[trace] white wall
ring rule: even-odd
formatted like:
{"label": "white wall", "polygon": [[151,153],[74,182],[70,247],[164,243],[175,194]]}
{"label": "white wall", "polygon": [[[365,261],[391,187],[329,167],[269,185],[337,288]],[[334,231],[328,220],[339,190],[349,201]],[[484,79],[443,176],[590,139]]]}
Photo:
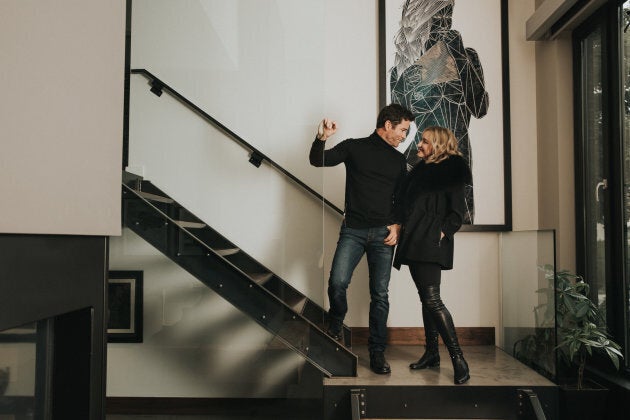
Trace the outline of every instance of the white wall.
{"label": "white wall", "polygon": [[0,233],[17,233],[105,235],[120,235],[120,190],[123,113],[125,10],[125,1],[98,1],[62,0],[54,2],[43,2],[35,0],[5,0],[0,3],[0,89],[2,96],[0,103],[0,197]]}
{"label": "white wall", "polygon": [[[190,0],[176,4],[166,1],[134,1],[132,40],[132,67],[150,70],[293,173],[316,188],[324,187],[325,195],[342,207],[345,174],[343,166],[321,169],[309,166],[307,155],[319,119],[326,114],[340,121],[340,130],[328,147],[347,137],[365,136],[373,130],[378,106],[377,7],[366,8],[364,0],[315,2],[309,1],[240,1],[230,2]],[[305,284],[298,284],[299,288],[314,292],[317,300],[323,304],[323,291],[338,232],[339,216],[327,210],[322,214],[321,208],[264,165],[257,169],[247,163],[244,151],[166,95],[158,99],[145,88],[146,79],[134,76],[132,80],[132,116],[130,165],[168,191],[176,192],[176,198],[280,274],[288,268],[277,256],[294,251],[284,242],[309,226],[321,231],[323,218],[324,267],[315,276],[305,273]],[[497,290],[497,233],[460,233],[456,259],[478,254],[482,240],[483,250],[496,257],[466,260],[468,273],[484,273],[477,281],[467,282],[464,294],[481,282],[484,289]],[[498,315],[494,293],[495,314],[490,317],[481,317],[476,305],[463,305],[461,317],[470,325],[496,325]],[[348,323],[354,326],[367,325],[366,299],[352,293]],[[322,247],[322,235],[315,233],[317,239],[291,257],[299,260],[298,268],[312,264],[313,249]],[[419,325],[419,320],[395,309],[389,323],[395,326]],[[395,276],[394,285],[412,286],[405,271]],[[352,286],[362,291],[366,272],[359,271]],[[457,275],[445,272],[446,282]],[[303,247],[307,235],[298,235]],[[156,32],[154,22],[160,22],[160,31]],[[235,199],[216,199],[231,194]]]}
{"label": "white wall", "polygon": [[[68,234],[89,235],[120,235],[120,187],[123,114],[125,10],[124,1],[101,1],[61,0],[53,2],[30,0],[1,0],[0,5],[0,146],[0,233]],[[0,343],[0,369],[10,369],[10,380],[6,396],[33,396],[35,392],[35,343]]]}
{"label": "white wall", "polygon": [[[343,139],[368,135],[373,129],[378,106],[377,1],[366,4],[365,0],[289,1],[230,1],[191,0],[179,1],[133,1],[132,68],[147,68],[265,153],[340,206],[343,201],[344,167],[319,169],[308,166],[308,151],[319,119],[325,115],[337,119],[341,126],[331,145]],[[247,153],[166,95],[159,99],[148,92],[147,80],[132,75],[130,168],[150,179],[261,262],[326,308],[325,287],[339,228],[340,217],[309,198],[264,164],[258,170],[247,162]],[[442,295],[459,327],[500,327],[500,273],[499,232],[461,232],[457,234],[454,270],[443,273]],[[535,148],[527,149],[528,134],[525,129],[533,122],[535,81],[527,64],[534,56],[524,43],[523,19],[510,13],[510,49],[515,42],[517,66],[511,66],[512,138],[518,141],[517,167],[524,172],[537,167]],[[390,327],[421,326],[419,299],[407,270],[393,271],[390,289],[391,308],[389,322]],[[146,269],[145,280],[154,294],[161,296],[179,276],[168,270],[156,270],[137,259],[124,256],[135,252],[124,240],[111,242],[111,268]],[[108,395],[130,395],[134,383],[120,366],[132,366],[146,348],[142,345],[110,345],[108,380]],[[362,262],[355,273],[349,292],[349,312],[345,322],[351,326],[367,326],[369,302],[366,265]],[[536,192],[521,176],[514,185],[515,206],[536,201]],[[538,219],[523,211],[516,220],[521,229],[536,229]],[[153,396],[174,394],[167,382],[152,387]],[[510,6],[521,11],[523,2],[510,1]],[[218,391],[205,387],[206,396]],[[521,152],[525,152],[527,163],[521,163]]]}

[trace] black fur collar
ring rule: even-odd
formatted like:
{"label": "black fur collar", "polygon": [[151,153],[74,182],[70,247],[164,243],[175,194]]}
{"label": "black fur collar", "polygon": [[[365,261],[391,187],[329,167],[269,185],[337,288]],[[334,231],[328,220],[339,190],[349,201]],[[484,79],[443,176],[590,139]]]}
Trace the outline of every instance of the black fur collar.
{"label": "black fur collar", "polygon": [[408,176],[409,186],[414,192],[427,191],[437,191],[461,187],[467,184],[472,185],[472,177],[471,172],[464,158],[458,155],[452,155],[448,158],[440,163],[427,163],[422,160],[412,169]]}

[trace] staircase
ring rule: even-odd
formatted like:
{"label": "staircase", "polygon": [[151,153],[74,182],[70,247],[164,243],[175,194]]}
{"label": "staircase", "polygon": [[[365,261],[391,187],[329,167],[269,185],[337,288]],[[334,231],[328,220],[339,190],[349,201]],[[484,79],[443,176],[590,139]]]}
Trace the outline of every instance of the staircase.
{"label": "staircase", "polygon": [[[272,334],[274,347],[277,343],[300,355],[315,368],[304,365],[309,376],[318,376],[318,370],[328,377],[323,380],[321,413],[313,413],[315,418],[327,420],[405,418],[413,419],[426,418],[477,419],[500,418],[508,420],[555,420],[559,419],[557,386],[493,347],[465,350],[472,372],[471,382],[463,386],[454,386],[447,362],[439,369],[410,371],[407,364],[416,359],[423,349],[410,346],[388,346],[387,356],[392,368],[392,375],[376,375],[369,368],[368,347],[356,343],[351,351],[350,329],[344,326],[342,343],[335,341],[324,332],[327,319],[326,311],[197,217],[152,183],[132,174],[123,172],[123,224]],[[151,91],[158,97],[166,92],[249,152],[249,162],[258,167],[264,162],[337,213],[344,214],[323,197],[168,85],[146,70],[136,69],[131,73],[148,79]],[[262,363],[260,370],[271,370],[271,366]],[[318,391],[307,395],[307,398],[317,398]],[[448,354],[444,353],[443,360],[448,361]]]}
{"label": "staircase", "polygon": [[198,218],[153,184],[133,174],[123,172],[122,197],[123,224],[237,308],[249,316],[289,348],[303,356],[306,360],[328,377],[347,376],[357,376],[357,356],[350,351],[351,339],[350,329],[344,325],[342,343],[336,341],[324,332],[327,319],[326,311]]}

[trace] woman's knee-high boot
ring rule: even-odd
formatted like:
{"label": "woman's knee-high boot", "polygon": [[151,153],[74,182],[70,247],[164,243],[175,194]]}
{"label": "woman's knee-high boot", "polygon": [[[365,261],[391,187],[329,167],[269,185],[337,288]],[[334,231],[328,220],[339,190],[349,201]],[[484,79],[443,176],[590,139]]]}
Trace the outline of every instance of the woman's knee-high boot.
{"label": "woman's knee-high boot", "polygon": [[422,312],[426,341],[425,352],[417,362],[412,363],[409,365],[411,369],[423,369],[433,367],[439,367],[440,361],[438,342],[439,334],[432,317],[427,308],[422,304]]}
{"label": "woman's knee-high boot", "polygon": [[425,303],[433,316],[433,320],[449,352],[450,357],[452,361],[454,372],[454,384],[462,384],[466,382],[470,379],[469,369],[468,365],[463,356],[463,353],[459,344],[451,314],[444,305],[439,294],[439,287],[433,287],[429,286],[427,289],[427,299]]}

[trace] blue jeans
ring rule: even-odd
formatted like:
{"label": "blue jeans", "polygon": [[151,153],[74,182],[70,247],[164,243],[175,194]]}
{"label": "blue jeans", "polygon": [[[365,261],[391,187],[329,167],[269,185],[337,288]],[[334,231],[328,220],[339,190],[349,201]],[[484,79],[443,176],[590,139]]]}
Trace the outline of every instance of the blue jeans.
{"label": "blue jeans", "polygon": [[383,241],[389,232],[386,226],[371,228],[355,229],[342,225],[333,261],[329,280],[328,293],[330,304],[329,317],[334,321],[343,322],[347,311],[347,298],[346,294],[353,272],[364,253],[367,254],[369,273],[369,286],[371,299],[369,314],[369,332],[368,347],[370,351],[384,351],[386,346],[387,332],[387,320],[389,311],[388,292],[394,248],[393,246],[385,245]]}

